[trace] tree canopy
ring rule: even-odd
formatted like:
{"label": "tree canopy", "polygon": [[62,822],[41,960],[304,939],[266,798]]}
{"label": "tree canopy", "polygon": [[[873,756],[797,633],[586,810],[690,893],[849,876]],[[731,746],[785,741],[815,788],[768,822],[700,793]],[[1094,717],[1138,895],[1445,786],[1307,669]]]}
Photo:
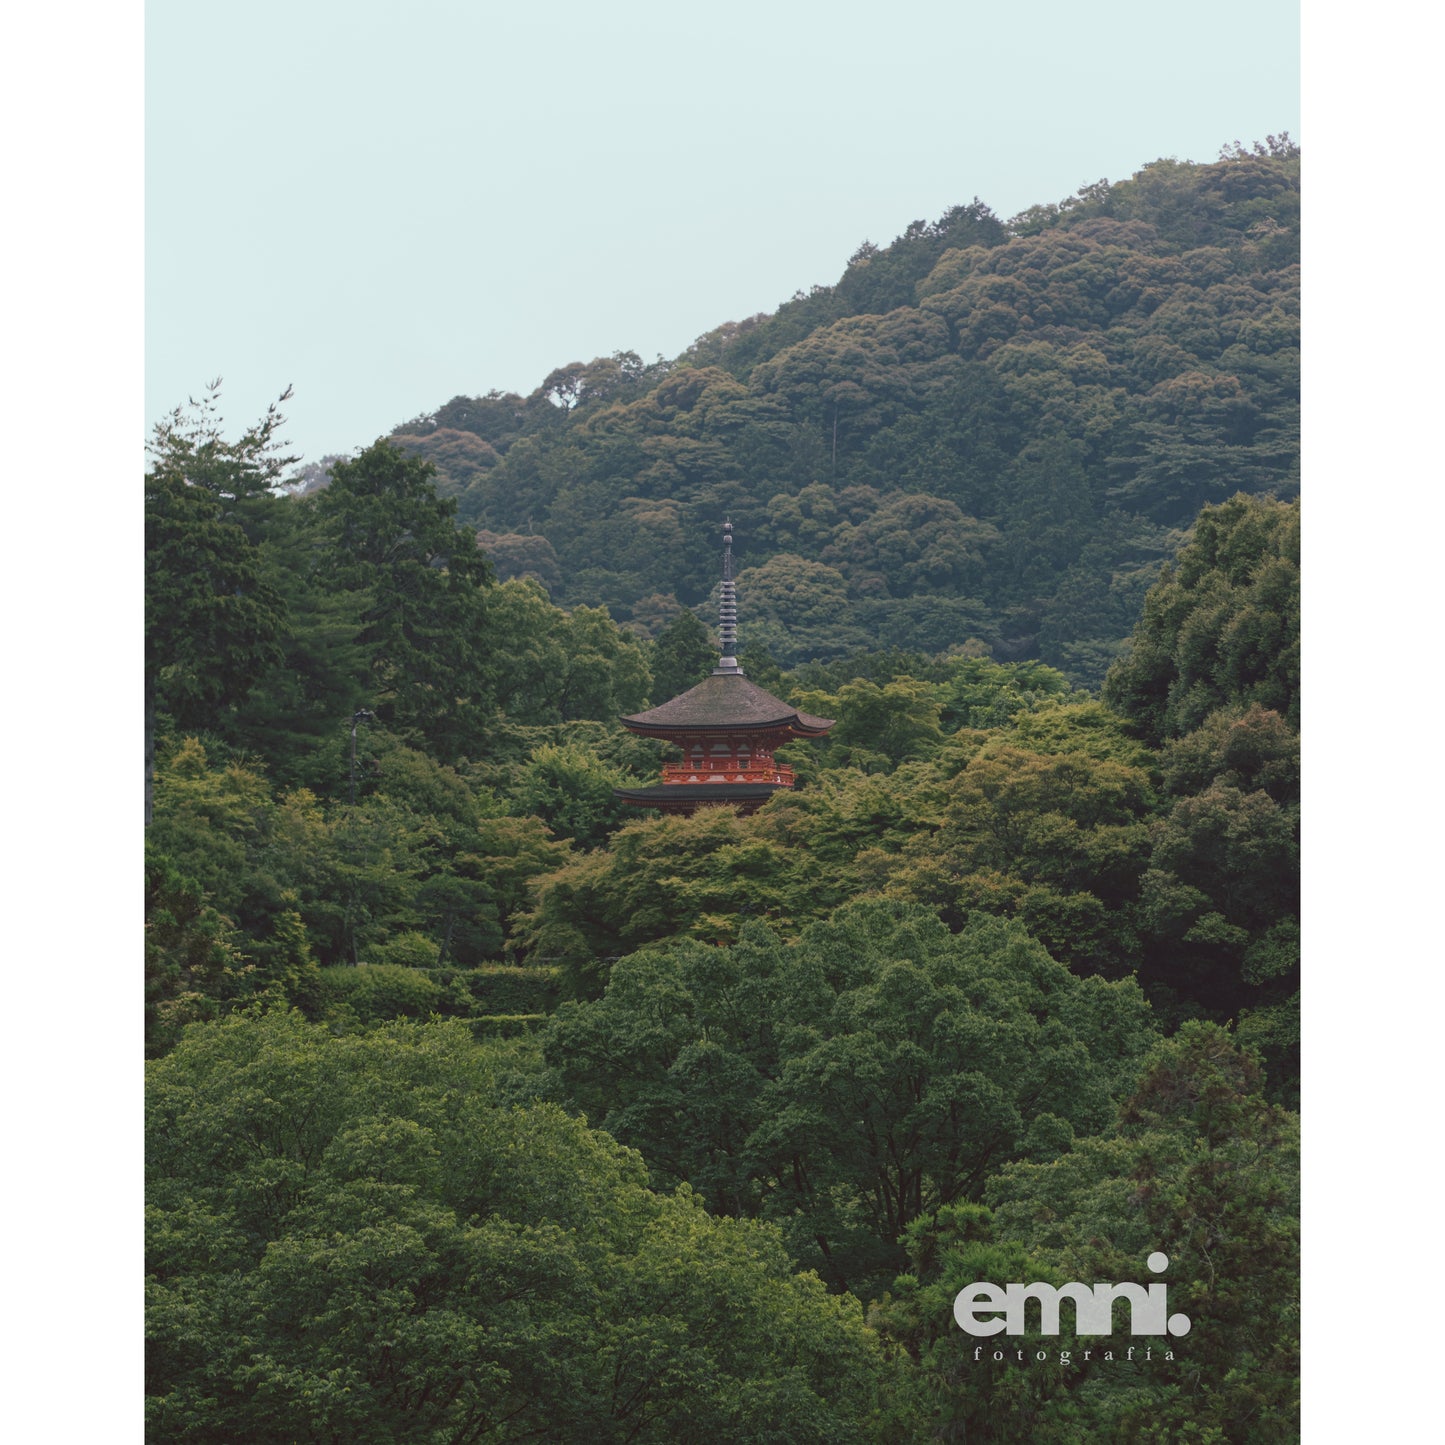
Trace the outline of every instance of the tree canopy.
{"label": "tree canopy", "polygon": [[[556,366],[531,395],[458,396],[374,445],[287,476],[276,408],[237,439],[221,423],[215,389],[157,429],[147,473],[145,1008],[148,1226],[148,1432],[160,1441],[594,1441],[1287,1441],[1297,1427],[1297,1149],[1302,967],[1296,411],[1298,152],[1286,136],[1204,165],[1164,161],[1003,222],[978,201],[855,252],[838,282],[708,333],[673,361],[624,353]],[[618,719],[690,688],[714,667],[720,518],[737,523],[742,665],[787,705],[837,720],[828,735],[779,749],[796,782],[747,817],[727,805],[658,816],[615,795],[657,779],[666,744],[627,733]],[[976,1358],[951,1309],[964,1284],[1150,1280],[1195,1324],[1130,1361],[1028,1314],[1008,1358]]]}
{"label": "tree canopy", "polygon": [[631,955],[617,963],[600,1001],[560,1007],[543,1042],[569,1100],[649,1160],[658,1184],[687,1180],[717,1212],[777,1219],[795,1254],[840,1287],[863,1289],[902,1263],[894,1244],[911,1220],[943,1203],[977,1197],[989,1172],[1011,1158],[1052,1156],[1078,1132],[1093,1132],[1110,1117],[1112,1095],[1154,1036],[1147,1008],[1134,984],[1075,979],[1022,931],[990,918],[952,935],[931,912],[917,906],[869,900],[846,905],[787,944],[764,924],[748,923],[731,947],[687,942]]}
{"label": "tree canopy", "polygon": [[[1097,686],[1128,635],[1144,594],[1200,509],[1240,493],[1289,497],[1298,490],[1299,152],[1285,137],[1261,154],[1228,152],[1207,165],[1161,159],[1124,181],[1090,185],[1060,205],[1036,207],[1005,224],[978,201],[911,225],[888,246],[861,245],[836,282],[786,300],[774,313],[716,327],[675,360],[645,364],[630,353],[555,369],[532,394],[458,398],[395,429],[398,443],[432,458],[461,515],[513,549],[565,605],[599,603],[650,632],[677,609],[698,606],[717,578],[710,542],[724,509],[740,527],[739,566],[756,573],[742,616],[788,665],[896,643],[928,626],[930,652],[977,637],[1004,661],[1037,655],[1082,685]],[[556,557],[554,573],[522,558],[522,539]]]}
{"label": "tree canopy", "polygon": [[827,1293],[815,1276],[794,1274],[776,1231],[764,1223],[710,1218],[689,1189],[652,1193],[641,1158],[548,1103],[507,1099],[507,1052],[478,1046],[464,1026],[396,1024],[362,1036],[337,1037],[284,1011],[240,1017],[186,1039],[151,1071],[147,1103],[148,1437],[158,1440],[363,1441],[566,1438],[605,1441],[883,1439],[871,1425],[888,1366],[856,1300]]}

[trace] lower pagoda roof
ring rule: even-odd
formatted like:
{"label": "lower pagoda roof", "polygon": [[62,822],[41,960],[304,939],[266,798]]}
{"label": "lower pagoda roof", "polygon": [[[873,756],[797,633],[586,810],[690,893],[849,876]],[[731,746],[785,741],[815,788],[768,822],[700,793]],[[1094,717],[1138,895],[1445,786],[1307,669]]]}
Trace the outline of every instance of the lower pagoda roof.
{"label": "lower pagoda roof", "polygon": [[689,690],[652,709],[620,719],[629,730],[644,735],[664,736],[680,732],[721,731],[752,732],[785,729],[794,736],[813,737],[824,735],[835,721],[804,713],[749,680],[740,672],[716,672]]}
{"label": "lower pagoda roof", "polygon": [[702,783],[698,784],[661,784],[635,789],[614,788],[614,795],[619,799],[635,806],[675,810],[703,804],[762,804],[776,792],[788,790],[788,785],[779,783]]}

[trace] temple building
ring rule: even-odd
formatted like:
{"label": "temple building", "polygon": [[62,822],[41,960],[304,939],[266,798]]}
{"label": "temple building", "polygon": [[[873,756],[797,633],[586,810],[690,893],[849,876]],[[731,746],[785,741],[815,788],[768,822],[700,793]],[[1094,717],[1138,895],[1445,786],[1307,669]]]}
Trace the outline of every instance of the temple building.
{"label": "temple building", "polygon": [[616,790],[616,796],[629,804],[688,815],[701,806],[726,804],[738,806],[744,814],[755,812],[775,791],[793,787],[792,769],[774,762],[775,749],[794,738],[824,736],[834,721],[805,714],[748,680],[736,659],[737,613],[733,576],[731,523],[725,523],[722,590],[719,614],[720,662],[713,672],[699,684],[653,709],[619,719],[631,733],[665,740],[682,750],[683,762],[664,764],[661,784],[648,787]]}

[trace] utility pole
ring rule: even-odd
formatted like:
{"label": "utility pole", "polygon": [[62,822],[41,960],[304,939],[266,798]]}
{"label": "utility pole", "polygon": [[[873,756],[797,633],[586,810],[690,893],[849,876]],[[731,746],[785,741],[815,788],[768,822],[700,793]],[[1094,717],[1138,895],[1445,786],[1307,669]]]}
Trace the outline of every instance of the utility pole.
{"label": "utility pole", "polygon": [[357,728],[359,723],[364,721],[369,723],[374,720],[374,714],[371,710],[363,708],[356,711],[353,715],[351,721],[350,770],[350,793],[349,797],[350,805],[354,807],[356,799],[356,758]]}

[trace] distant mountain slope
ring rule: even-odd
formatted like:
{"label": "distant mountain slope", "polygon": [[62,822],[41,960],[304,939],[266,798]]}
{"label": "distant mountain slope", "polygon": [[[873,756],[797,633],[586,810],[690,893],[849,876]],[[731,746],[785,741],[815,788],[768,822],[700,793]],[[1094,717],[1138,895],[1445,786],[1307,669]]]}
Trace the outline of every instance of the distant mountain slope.
{"label": "distant mountain slope", "polygon": [[459,497],[461,519],[485,531],[497,565],[541,576],[561,604],[602,604],[649,633],[682,607],[702,604],[716,579],[716,525],[726,511],[739,530],[744,643],[766,644],[783,663],[832,658],[862,647],[909,646],[934,652],[978,638],[1002,658],[1038,657],[1095,686],[1137,618],[1143,594],[1202,506],[1241,491],[1292,496],[1298,489],[1299,151],[1286,137],[1203,164],[1157,160],[1125,182],[1095,184],[1058,206],[1038,206],[1004,224],[978,201],[911,226],[888,247],[861,246],[835,285],[797,294],[774,313],[716,327],[676,360],[649,365],[630,352],[558,368],[531,396],[460,397],[395,430],[397,442],[437,463],[440,491]]}

